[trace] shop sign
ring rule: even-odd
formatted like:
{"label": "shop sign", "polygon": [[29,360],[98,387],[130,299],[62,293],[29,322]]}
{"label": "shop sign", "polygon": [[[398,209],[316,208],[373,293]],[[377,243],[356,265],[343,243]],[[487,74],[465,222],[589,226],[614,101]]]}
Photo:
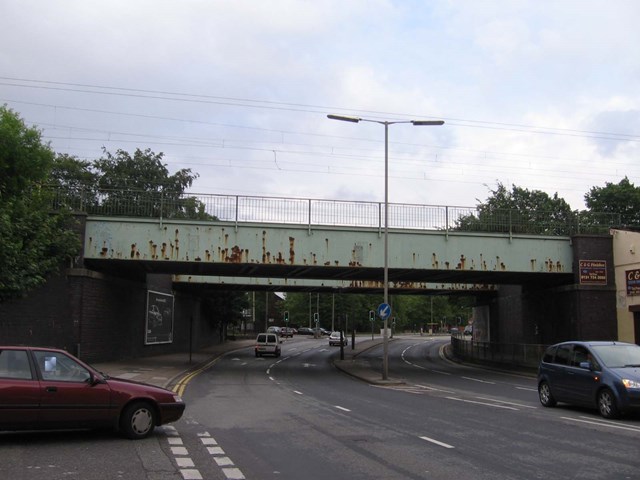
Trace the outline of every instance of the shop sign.
{"label": "shop sign", "polygon": [[626,279],[627,295],[640,295],[640,269],[630,270],[626,271]]}
{"label": "shop sign", "polygon": [[579,260],[580,280],[580,284],[585,285],[607,285],[607,268],[606,261],[602,260]]}

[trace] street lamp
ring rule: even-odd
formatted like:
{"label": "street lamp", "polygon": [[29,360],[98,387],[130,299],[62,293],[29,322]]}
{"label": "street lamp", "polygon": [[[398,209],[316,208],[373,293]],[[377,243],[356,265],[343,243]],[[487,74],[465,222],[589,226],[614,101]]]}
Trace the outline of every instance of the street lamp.
{"label": "street lamp", "polygon": [[[388,199],[388,129],[389,125],[400,123],[410,123],[416,126],[436,126],[443,125],[445,121],[439,120],[417,120],[395,121],[386,121],[330,114],[326,116],[330,119],[355,123],[364,122],[378,123],[385,126],[385,165],[384,176],[385,182],[384,205],[384,271],[383,275],[384,303],[388,305],[388,287],[389,283],[388,276],[388,209],[389,204]],[[387,381],[388,377],[388,316],[384,318],[383,335],[383,368],[382,379]]]}

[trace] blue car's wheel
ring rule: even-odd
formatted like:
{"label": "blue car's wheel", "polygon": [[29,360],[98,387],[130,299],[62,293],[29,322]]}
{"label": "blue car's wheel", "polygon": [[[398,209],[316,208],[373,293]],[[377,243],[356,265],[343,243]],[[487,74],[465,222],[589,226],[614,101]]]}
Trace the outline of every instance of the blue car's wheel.
{"label": "blue car's wheel", "polygon": [[541,404],[546,407],[554,407],[557,403],[551,392],[550,385],[545,381],[541,381],[538,387],[539,399]]}
{"label": "blue car's wheel", "polygon": [[600,413],[604,418],[613,419],[618,418],[620,414],[615,397],[613,393],[610,389],[606,388],[599,391],[597,399],[598,409]]}

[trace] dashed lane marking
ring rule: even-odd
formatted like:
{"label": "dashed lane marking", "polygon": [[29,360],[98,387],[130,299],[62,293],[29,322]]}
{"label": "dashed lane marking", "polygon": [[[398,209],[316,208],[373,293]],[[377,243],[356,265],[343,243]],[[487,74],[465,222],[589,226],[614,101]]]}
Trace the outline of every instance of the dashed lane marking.
{"label": "dashed lane marking", "polygon": [[421,439],[439,446],[449,449],[454,449],[455,447],[451,445],[434,439],[429,437],[424,436],[420,436]]}
{"label": "dashed lane marking", "polygon": [[[163,427],[170,449],[183,480],[203,480],[203,476],[199,469],[195,468],[195,465],[180,435],[174,426],[170,425]],[[225,452],[210,433],[205,431],[197,434],[200,441],[224,475],[229,480],[244,480],[245,476],[242,472]]]}

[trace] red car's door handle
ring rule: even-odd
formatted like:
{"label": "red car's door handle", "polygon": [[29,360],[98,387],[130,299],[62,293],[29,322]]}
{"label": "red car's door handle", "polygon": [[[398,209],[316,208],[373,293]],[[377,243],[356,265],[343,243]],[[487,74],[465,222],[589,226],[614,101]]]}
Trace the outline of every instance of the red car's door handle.
{"label": "red car's door handle", "polygon": [[53,393],[57,392],[57,387],[53,386],[48,386],[50,387],[46,387],[46,391],[49,392]]}

